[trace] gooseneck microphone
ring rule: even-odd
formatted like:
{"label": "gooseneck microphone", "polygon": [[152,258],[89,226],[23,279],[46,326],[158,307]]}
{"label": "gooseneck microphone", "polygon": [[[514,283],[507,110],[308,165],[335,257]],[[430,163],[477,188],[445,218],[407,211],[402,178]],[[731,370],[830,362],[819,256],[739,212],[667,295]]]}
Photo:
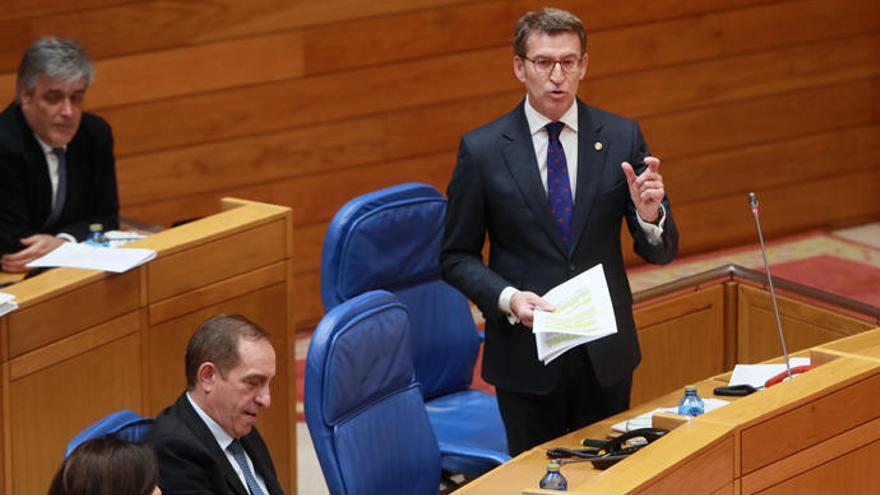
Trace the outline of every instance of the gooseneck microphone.
{"label": "gooseneck microphone", "polygon": [[770,288],[771,297],[778,330],[778,334],[784,357],[786,368],[786,372],[789,379],[792,375],[787,348],[781,323],[781,319],[774,287],[763,237],[759,217],[759,205],[757,196],[753,191],[748,194],[749,199],[749,203],[755,222],[759,239],[761,251],[768,283]]}

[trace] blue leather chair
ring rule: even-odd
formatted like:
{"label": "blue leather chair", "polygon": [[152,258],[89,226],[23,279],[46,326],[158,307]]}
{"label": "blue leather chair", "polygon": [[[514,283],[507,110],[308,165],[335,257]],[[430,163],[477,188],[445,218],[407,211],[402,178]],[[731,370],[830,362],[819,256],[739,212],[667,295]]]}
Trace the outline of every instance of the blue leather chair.
{"label": "blue leather chair", "polygon": [[446,198],[429,184],[407,183],[376,191],[351,200],[338,211],[327,230],[323,246],[321,278],[322,298],[326,311],[359,294],[376,289],[390,290],[408,307],[412,330],[412,348],[416,379],[421,385],[429,417],[439,442],[445,471],[475,476],[509,460],[505,433],[495,396],[470,388],[480,341],[466,297],[442,280],[439,259],[446,209]]}
{"label": "blue leather chair", "polygon": [[306,361],[304,400],[306,422],[330,493],[334,495],[376,494],[381,493],[437,494],[440,484],[440,455],[434,434],[426,414],[420,390],[414,379],[407,310],[392,293],[384,291],[371,291],[343,303],[326,314],[317,327],[311,340]]}
{"label": "blue leather chair", "polygon": [[129,410],[121,410],[110,414],[89,426],[74,437],[68,444],[64,455],[65,459],[81,444],[91,439],[112,435],[122,439],[134,442],[140,442],[149,431],[154,421],[152,418],[147,418]]}

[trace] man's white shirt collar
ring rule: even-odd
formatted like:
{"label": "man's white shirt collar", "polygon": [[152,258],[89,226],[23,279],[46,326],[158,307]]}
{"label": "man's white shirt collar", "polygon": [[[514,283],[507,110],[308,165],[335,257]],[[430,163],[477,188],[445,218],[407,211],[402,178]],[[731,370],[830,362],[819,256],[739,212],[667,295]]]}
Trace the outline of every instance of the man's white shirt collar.
{"label": "man's white shirt collar", "polygon": [[209,429],[219,445],[224,452],[234,439],[224,431],[222,427],[215,421],[193,400],[187,391],[186,396],[193,408]]}
{"label": "man's white shirt collar", "polygon": [[[525,115],[527,119],[531,135],[534,135],[542,130],[546,125],[552,121],[537,111],[530,102],[527,94],[524,106]],[[578,110],[577,99],[575,99],[569,108],[558,120],[576,132],[578,131]]]}

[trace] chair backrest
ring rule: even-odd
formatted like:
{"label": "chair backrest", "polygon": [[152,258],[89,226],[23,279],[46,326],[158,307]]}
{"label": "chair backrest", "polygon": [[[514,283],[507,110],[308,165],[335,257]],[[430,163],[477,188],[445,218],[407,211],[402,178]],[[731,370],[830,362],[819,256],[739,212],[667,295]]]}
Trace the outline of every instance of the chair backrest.
{"label": "chair backrest", "polygon": [[372,291],[340,304],[325,315],[313,334],[306,361],[304,404],[307,424],[330,493],[337,495],[384,493],[438,493],[441,469],[439,448],[427,416],[421,394],[413,377],[407,310],[392,293],[384,291]]}
{"label": "chair backrest", "polygon": [[370,290],[382,289],[394,292],[409,309],[416,380],[421,383],[424,398],[430,398],[469,387],[479,348],[479,337],[466,298],[442,280],[439,258],[445,220],[446,198],[429,184],[407,183],[372,192],[351,200],[338,211],[327,230],[323,244],[321,282],[323,303],[327,312],[343,301]]}
{"label": "chair backrest", "polygon": [[142,441],[154,423],[154,419],[141,416],[130,410],[121,410],[110,414],[84,429],[69,442],[65,451],[64,458],[68,457],[79,445],[91,439],[112,435],[122,439],[134,442]]}

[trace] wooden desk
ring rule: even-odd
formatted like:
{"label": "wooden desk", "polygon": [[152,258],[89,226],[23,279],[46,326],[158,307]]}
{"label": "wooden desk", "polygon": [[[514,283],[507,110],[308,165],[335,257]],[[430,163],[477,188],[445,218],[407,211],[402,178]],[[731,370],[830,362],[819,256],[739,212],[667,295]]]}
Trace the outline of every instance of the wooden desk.
{"label": "wooden desk", "polygon": [[185,344],[200,322],[219,312],[239,312],[260,323],[272,336],[278,358],[271,405],[258,424],[270,448],[280,481],[287,493],[295,493],[295,383],[292,290],[292,222],[289,208],[226,198],[217,214],[154,235],[131,245],[157,250],[156,260],[123,274],[74,269],[54,269],[5,289],[16,296],[20,309],[0,319],[0,473],[0,493],[27,495],[45,493],[68,441],[84,427],[111,412],[127,408],[152,417],[172,403],[185,388],[183,361]]}
{"label": "wooden desk", "polygon": [[[877,398],[880,394],[880,329],[815,347],[810,352],[823,356],[821,366],[792,380],[744,398],[731,398],[734,403],[694,419],[606,471],[597,471],[588,463],[564,465],[562,471],[569,482],[569,493],[609,494],[624,493],[705,493],[709,494],[796,493],[877,493],[880,489],[874,481],[877,456],[880,452],[880,409]],[[675,391],[634,409],[532,449],[459,490],[457,494],[533,493],[550,494],[559,492],[538,490],[536,485],[546,469],[546,449],[557,446],[577,447],[582,437],[604,438],[614,423],[660,406],[673,406],[681,396],[681,391]],[[713,388],[727,381],[720,375],[700,382],[698,387],[703,397],[711,397]]]}

